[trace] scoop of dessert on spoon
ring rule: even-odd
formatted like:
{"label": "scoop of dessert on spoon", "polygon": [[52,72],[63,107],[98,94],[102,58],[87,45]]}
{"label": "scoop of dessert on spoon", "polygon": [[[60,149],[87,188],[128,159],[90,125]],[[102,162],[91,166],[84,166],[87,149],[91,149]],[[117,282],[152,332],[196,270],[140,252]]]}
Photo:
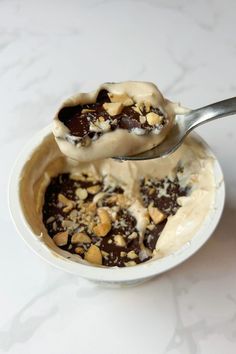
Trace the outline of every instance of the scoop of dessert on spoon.
{"label": "scoop of dessert on spoon", "polygon": [[236,97],[228,99],[208,105],[204,107],[187,112],[186,114],[176,115],[174,124],[170,131],[162,143],[150,150],[140,153],[136,155],[128,156],[124,156],[114,157],[114,159],[123,160],[145,160],[159,158],[164,157],[174,152],[182,143],[184,139],[193,129],[202,124],[209,122],[209,121],[231,115],[236,113]]}

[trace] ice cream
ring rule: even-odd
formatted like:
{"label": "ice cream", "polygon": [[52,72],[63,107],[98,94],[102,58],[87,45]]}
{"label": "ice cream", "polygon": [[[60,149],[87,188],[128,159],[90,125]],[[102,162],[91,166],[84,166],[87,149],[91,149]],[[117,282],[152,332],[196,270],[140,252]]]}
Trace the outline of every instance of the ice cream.
{"label": "ice cream", "polygon": [[95,161],[103,158],[119,156],[126,156],[139,153],[148,150],[161,143],[168,133],[173,123],[176,114],[182,114],[188,110],[179,105],[170,101],[165,98],[154,84],[147,82],[128,81],[120,83],[106,83],[99,86],[97,90],[89,93],[79,93],[65,101],[60,108],[55,117],[53,123],[53,132],[59,147],[65,155],[79,161]]}
{"label": "ice cream", "polygon": [[215,193],[215,185],[213,173],[213,161],[199,142],[192,137],[188,137],[183,145],[175,153],[164,159],[135,162],[126,162],[120,163],[111,159],[98,160],[94,162],[80,162],[72,160],[62,154],[55,142],[53,135],[48,135],[33,154],[23,169],[20,184],[20,194],[23,212],[27,222],[38,237],[55,255],[65,257],[77,262],[99,266],[131,266],[163,257],[179,249],[194,236],[203,223],[213,204]]}

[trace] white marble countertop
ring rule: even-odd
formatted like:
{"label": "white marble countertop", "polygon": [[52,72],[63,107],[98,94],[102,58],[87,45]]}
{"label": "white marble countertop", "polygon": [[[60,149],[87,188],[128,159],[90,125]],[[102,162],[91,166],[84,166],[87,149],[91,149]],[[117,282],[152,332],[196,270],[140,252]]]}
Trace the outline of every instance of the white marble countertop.
{"label": "white marble countertop", "polygon": [[232,0],[167,1],[163,0],[125,1],[94,0],[90,1],[64,0],[0,0],[0,159],[1,163],[0,186],[0,214],[1,236],[0,259],[0,353],[23,354],[41,353],[56,354],[116,354],[120,353],[217,354],[234,354],[236,350],[236,176],[235,168],[236,117],[225,118],[201,127],[198,131],[208,142],[220,160],[225,176],[227,194],[225,210],[221,221],[211,240],[194,256],[183,264],[150,282],[137,287],[123,290],[101,288],[84,280],[52,268],[30,251],[18,235],[10,219],[7,204],[7,185],[11,167],[18,153],[26,141],[39,129],[50,123],[54,112],[61,99],[76,91],[95,88],[97,84],[105,81],[138,80],[149,80],[157,83],[166,96],[193,108],[236,95],[236,24],[235,20],[236,2]]}

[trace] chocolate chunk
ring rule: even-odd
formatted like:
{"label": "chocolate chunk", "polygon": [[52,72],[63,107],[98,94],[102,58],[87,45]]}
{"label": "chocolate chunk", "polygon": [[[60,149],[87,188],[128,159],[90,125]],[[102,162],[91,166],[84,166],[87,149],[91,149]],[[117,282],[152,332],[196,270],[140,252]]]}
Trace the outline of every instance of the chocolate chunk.
{"label": "chocolate chunk", "polygon": [[[98,139],[102,133],[104,133],[103,129],[99,130],[95,132],[94,129],[91,129],[92,124],[96,124],[99,120],[100,117],[109,122],[110,130],[112,131],[118,128],[130,131],[136,128],[140,128],[144,129],[144,132],[148,134],[155,128],[149,125],[146,119],[142,119],[147,113],[145,106],[142,107],[142,111],[138,110],[134,105],[130,106],[124,106],[121,113],[111,116],[102,105],[105,103],[111,103],[107,90],[101,90],[98,95],[95,103],[81,105],[77,105],[72,107],[63,107],[59,112],[58,117],[60,121],[64,123],[66,127],[70,130],[70,135],[78,138],[78,141],[82,141],[87,137],[91,139]],[[160,128],[167,124],[168,120],[158,108],[150,107],[150,111],[157,114],[162,118],[162,122]]]}
{"label": "chocolate chunk", "polygon": [[153,179],[142,179],[140,191],[141,191],[143,202],[146,207],[151,203],[161,211],[168,216],[175,214],[179,207],[177,201],[178,197],[184,196],[188,194],[190,188],[186,187],[184,188],[180,186],[178,179],[176,177],[173,181],[167,178],[161,180]]}
{"label": "chocolate chunk", "polygon": [[[43,209],[43,221],[50,237],[54,237],[60,233],[67,232],[68,236],[65,242],[57,243],[60,248],[69,252],[77,254],[82,258],[86,258],[91,245],[95,245],[101,251],[102,257],[102,264],[105,266],[115,266],[122,267],[142,263],[150,259],[159,237],[166,224],[166,219],[155,225],[152,219],[145,232],[143,244],[147,251],[145,256],[143,256],[143,247],[140,243],[140,236],[136,226],[136,220],[130,213],[128,209],[127,198],[122,187],[118,185],[113,185],[109,186],[105,185],[102,178],[98,179],[92,176],[86,174],[72,175],[65,173],[52,178],[50,183],[46,190],[45,195]],[[174,215],[179,207],[177,201],[177,197],[188,194],[189,188],[181,188],[177,177],[173,182],[167,178],[161,180],[144,178],[140,180],[140,191],[145,208],[151,205],[157,208],[166,215]],[[93,231],[98,224],[102,222],[99,217],[98,209],[109,210],[110,225],[106,233],[100,237]],[[96,205],[92,200],[97,197]]]}

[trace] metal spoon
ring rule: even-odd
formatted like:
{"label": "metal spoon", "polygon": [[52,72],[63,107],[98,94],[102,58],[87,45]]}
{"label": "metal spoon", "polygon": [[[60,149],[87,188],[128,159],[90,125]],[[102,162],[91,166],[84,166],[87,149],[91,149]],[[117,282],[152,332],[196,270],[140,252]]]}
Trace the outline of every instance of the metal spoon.
{"label": "metal spoon", "polygon": [[192,110],[185,114],[181,115],[176,115],[175,119],[175,123],[167,136],[161,144],[157,146],[150,150],[141,153],[136,155],[128,156],[124,156],[114,157],[114,159],[125,160],[145,160],[157,158],[164,157],[174,152],[182,143],[185,137],[195,128],[200,125],[210,121],[216,119],[236,113],[236,97],[233,97],[198,109]]}

